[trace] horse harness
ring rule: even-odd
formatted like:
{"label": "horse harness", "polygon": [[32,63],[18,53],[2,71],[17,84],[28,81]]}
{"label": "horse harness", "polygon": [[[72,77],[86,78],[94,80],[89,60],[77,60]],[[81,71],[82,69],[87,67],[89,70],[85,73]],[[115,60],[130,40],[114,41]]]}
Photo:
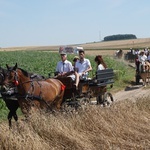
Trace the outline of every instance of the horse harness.
{"label": "horse harness", "polygon": [[[51,107],[52,105],[60,94],[56,96],[54,100],[52,101],[50,105],[47,103],[48,102],[44,100],[41,95],[42,94],[41,90],[40,91],[40,94],[39,95],[35,95],[33,94],[35,89],[34,82],[36,81],[40,87],[40,89],[41,89],[41,85],[42,86],[38,81],[39,80],[34,80],[32,79],[28,81],[22,82],[24,83],[19,83],[18,79],[18,75],[17,71],[13,71],[15,72],[14,81],[13,81],[15,86],[17,87],[18,85],[22,84],[22,85],[30,82],[30,86],[27,93],[23,96],[18,94],[17,94],[16,98],[26,98],[24,99],[32,103],[32,101],[36,99],[36,100],[41,101],[43,101],[51,111],[53,109]],[[32,95],[30,91],[30,90],[32,90]]]}

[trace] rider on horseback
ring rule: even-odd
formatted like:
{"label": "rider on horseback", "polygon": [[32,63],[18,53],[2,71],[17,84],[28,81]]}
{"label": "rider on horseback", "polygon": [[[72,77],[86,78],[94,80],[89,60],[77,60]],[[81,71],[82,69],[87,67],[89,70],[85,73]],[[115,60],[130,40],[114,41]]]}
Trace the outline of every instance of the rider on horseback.
{"label": "rider on horseback", "polygon": [[139,56],[138,58],[139,62],[139,71],[141,72],[145,72],[145,68],[146,64],[145,62],[147,59],[147,57],[143,51],[142,51]]}

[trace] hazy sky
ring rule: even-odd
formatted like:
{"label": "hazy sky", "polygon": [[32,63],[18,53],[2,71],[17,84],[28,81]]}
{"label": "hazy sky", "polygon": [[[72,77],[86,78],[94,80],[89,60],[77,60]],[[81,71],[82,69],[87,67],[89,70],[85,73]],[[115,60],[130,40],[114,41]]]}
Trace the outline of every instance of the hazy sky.
{"label": "hazy sky", "polygon": [[0,0],[0,47],[25,46],[38,46],[59,45],[76,44],[97,41],[103,40],[105,36],[117,34],[135,34],[139,38],[146,38],[150,37],[150,0]]}

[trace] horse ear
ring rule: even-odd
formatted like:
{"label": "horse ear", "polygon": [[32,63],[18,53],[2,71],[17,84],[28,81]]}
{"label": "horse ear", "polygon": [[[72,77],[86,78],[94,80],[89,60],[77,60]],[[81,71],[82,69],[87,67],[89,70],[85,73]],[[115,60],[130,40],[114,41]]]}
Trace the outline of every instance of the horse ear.
{"label": "horse ear", "polygon": [[6,66],[9,71],[9,67],[7,63]]}
{"label": "horse ear", "polygon": [[16,70],[17,68],[17,62],[13,68],[13,70]]}

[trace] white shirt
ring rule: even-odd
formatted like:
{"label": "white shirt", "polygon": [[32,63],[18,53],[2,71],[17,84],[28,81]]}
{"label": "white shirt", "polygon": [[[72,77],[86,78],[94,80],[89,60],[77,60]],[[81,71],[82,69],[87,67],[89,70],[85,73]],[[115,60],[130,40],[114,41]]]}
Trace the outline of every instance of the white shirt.
{"label": "white shirt", "polygon": [[84,58],[83,62],[82,62],[79,60],[76,62],[75,67],[79,69],[78,70],[79,75],[80,75],[91,66],[91,64],[89,60],[89,59]]}
{"label": "white shirt", "polygon": [[103,65],[101,64],[99,64],[97,70],[104,70],[105,69]]}
{"label": "white shirt", "polygon": [[140,58],[138,58],[141,63],[145,62],[147,60],[147,56],[145,55],[141,56],[138,57]]}
{"label": "white shirt", "polygon": [[56,72],[62,73],[67,72],[73,71],[73,67],[71,62],[67,60],[63,61],[65,62],[60,61],[57,63]]}

